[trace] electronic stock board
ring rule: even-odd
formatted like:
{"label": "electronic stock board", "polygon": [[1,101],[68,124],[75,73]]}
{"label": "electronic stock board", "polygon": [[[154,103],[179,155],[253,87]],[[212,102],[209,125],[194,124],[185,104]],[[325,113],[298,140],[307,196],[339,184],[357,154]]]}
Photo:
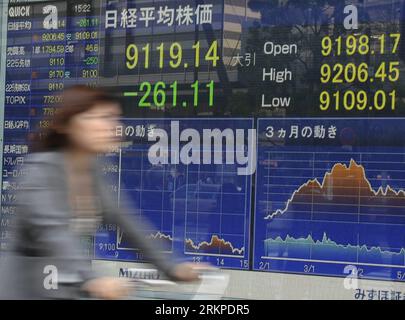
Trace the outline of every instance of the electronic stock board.
{"label": "electronic stock board", "polygon": [[[112,162],[99,173],[111,177],[111,192],[128,197],[151,223],[147,241],[160,243],[164,255],[198,262],[206,261],[223,268],[313,275],[347,276],[347,266],[354,266],[361,278],[397,281],[405,280],[405,189],[404,118],[405,96],[403,75],[405,51],[402,37],[405,3],[397,0],[343,1],[188,0],[146,1],[75,0],[71,1],[10,1],[7,8],[8,18],[2,25],[6,29],[4,123],[2,186],[2,243],[6,243],[8,216],[13,213],[16,188],[11,179],[24,173],[22,165],[29,150],[27,135],[49,125],[49,118],[56,113],[61,91],[74,84],[103,87],[121,97],[123,109],[122,125],[116,130],[124,142],[121,149],[106,155]],[[95,259],[143,261],[142,253],[129,244],[119,226],[103,224],[94,239]],[[150,139],[157,132],[167,132],[166,154],[151,159],[151,151],[157,144]]]}

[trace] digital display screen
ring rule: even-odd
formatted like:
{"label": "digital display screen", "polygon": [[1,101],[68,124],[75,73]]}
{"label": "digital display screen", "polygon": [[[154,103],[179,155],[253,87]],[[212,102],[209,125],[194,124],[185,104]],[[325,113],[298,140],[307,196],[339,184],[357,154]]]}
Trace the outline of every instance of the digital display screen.
{"label": "digital display screen", "polygon": [[403,119],[359,119],[324,118],[312,119],[262,119],[258,119],[258,128],[260,136],[256,185],[256,217],[263,217],[256,220],[254,266],[255,270],[274,270],[332,275],[340,275],[348,265],[356,265],[360,273],[372,278],[395,279],[404,271],[404,254],[403,243],[405,238],[402,232],[404,217],[404,191],[402,187],[404,176],[404,159],[402,141],[396,135],[401,133]]}
{"label": "digital display screen", "polygon": [[[106,169],[113,181],[117,181],[117,191],[130,198],[139,210],[138,214],[152,222],[153,230],[145,230],[148,234],[148,240],[154,242],[164,249],[162,253],[192,259],[196,262],[203,261],[228,267],[244,269],[249,269],[251,193],[252,180],[250,175],[240,176],[236,175],[237,168],[232,164],[209,164],[199,163],[185,164],[181,161],[185,154],[184,145],[177,148],[162,146],[168,154],[179,154],[178,164],[153,164],[154,160],[150,156],[150,144],[141,141],[153,130],[164,130],[170,133],[171,139],[192,129],[200,138],[202,144],[208,129],[215,136],[216,130],[233,129],[253,129],[253,119],[234,119],[229,125],[229,119],[213,118],[184,119],[125,119],[122,124],[128,136],[136,136],[139,142],[120,151],[116,156],[115,167]],[[95,241],[96,256],[121,260],[142,261],[142,253],[125,242],[125,234],[115,227],[107,224],[103,226]],[[216,154],[222,158],[226,148],[216,149]],[[234,152],[241,154],[245,152],[242,146]]]}
{"label": "digital display screen", "polygon": [[[49,118],[56,113],[61,91],[76,83],[105,88],[121,98],[123,109],[122,125],[115,132],[123,138],[123,147],[106,155],[111,164],[104,167],[102,174],[109,178],[111,191],[121,200],[126,196],[152,224],[147,239],[162,245],[165,255],[197,262],[208,262],[222,268],[269,272],[346,277],[351,271],[346,268],[353,265],[359,278],[405,281],[405,237],[402,231],[405,220],[404,134],[405,94],[403,77],[405,50],[403,38],[405,3],[401,0],[324,1],[212,0],[137,0],[11,1],[8,6],[3,146],[1,244],[7,244],[7,220],[13,213],[17,187],[11,179],[23,175],[24,156],[30,151],[27,141],[30,134],[49,125]],[[102,224],[89,250],[96,259],[132,261],[144,261],[142,253],[131,245],[118,226]]]}

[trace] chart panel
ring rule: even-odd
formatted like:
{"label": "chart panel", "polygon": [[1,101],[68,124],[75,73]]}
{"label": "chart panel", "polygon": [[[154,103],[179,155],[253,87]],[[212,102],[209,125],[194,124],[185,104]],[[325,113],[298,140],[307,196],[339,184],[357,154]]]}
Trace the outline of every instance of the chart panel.
{"label": "chart panel", "polygon": [[258,270],[342,276],[352,275],[352,266],[357,268],[359,277],[392,280],[402,280],[405,269],[405,237],[403,230],[405,219],[405,164],[403,119],[259,119],[258,167],[256,184],[254,269]]}
{"label": "chart panel", "polygon": [[[224,267],[247,269],[249,252],[249,231],[251,204],[251,175],[241,175],[240,171],[246,165],[239,165],[237,159],[246,154],[248,146],[248,129],[253,130],[253,119],[210,119],[209,123],[206,119],[126,119],[123,124],[122,133],[126,138],[128,146],[116,154],[109,157],[113,164],[105,171],[115,181],[118,198],[122,200],[125,194],[139,210],[138,214],[151,221],[151,230],[145,230],[150,241],[158,242],[164,253],[182,259],[190,259],[196,261],[205,261]],[[134,246],[130,244],[121,230],[112,225],[101,230],[96,238],[96,257],[101,258],[109,258],[123,260],[143,260],[142,256]],[[170,133],[170,145],[162,143],[158,152],[154,154],[156,142],[149,142],[150,136],[159,130]],[[193,155],[195,160],[191,163],[185,162]],[[162,163],[155,163],[156,154]],[[181,138],[176,143],[175,137]],[[236,161],[230,163],[230,158]]]}

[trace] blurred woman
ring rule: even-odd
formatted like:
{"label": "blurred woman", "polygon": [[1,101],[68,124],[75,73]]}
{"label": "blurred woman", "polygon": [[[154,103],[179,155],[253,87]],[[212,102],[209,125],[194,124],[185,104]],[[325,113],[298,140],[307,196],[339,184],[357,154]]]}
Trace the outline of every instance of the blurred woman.
{"label": "blurred woman", "polygon": [[19,182],[18,205],[14,227],[10,253],[0,267],[0,298],[13,299],[76,298],[84,296],[105,299],[115,299],[125,297],[127,290],[126,282],[122,279],[97,276],[92,270],[90,258],[84,254],[82,240],[93,237],[100,223],[111,223],[119,226],[133,246],[141,249],[147,258],[171,279],[188,281],[197,279],[197,273],[191,264],[175,264],[161,256],[159,249],[152,246],[141,230],[147,230],[146,226],[132,214],[135,210],[124,204],[121,198],[119,209],[112,193],[103,180],[101,166],[96,156],[116,148],[120,142],[115,133],[121,111],[118,101],[103,91],[82,86],[76,86],[64,91],[62,102],[48,128],[42,131],[36,136],[33,146],[34,152],[25,159],[25,176]]}

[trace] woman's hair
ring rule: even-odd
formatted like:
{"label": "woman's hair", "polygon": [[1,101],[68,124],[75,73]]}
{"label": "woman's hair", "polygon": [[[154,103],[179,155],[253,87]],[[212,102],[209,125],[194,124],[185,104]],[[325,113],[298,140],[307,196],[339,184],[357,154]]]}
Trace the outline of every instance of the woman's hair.
{"label": "woman's hair", "polygon": [[58,150],[68,147],[69,143],[69,139],[67,135],[63,133],[61,129],[66,128],[73,117],[89,110],[97,104],[101,105],[111,103],[119,104],[119,99],[105,91],[88,87],[84,85],[75,85],[65,90],[61,95],[61,101],[56,107],[54,116],[49,118],[49,126],[40,130],[31,136],[30,143],[32,153],[33,152],[40,152]]}

